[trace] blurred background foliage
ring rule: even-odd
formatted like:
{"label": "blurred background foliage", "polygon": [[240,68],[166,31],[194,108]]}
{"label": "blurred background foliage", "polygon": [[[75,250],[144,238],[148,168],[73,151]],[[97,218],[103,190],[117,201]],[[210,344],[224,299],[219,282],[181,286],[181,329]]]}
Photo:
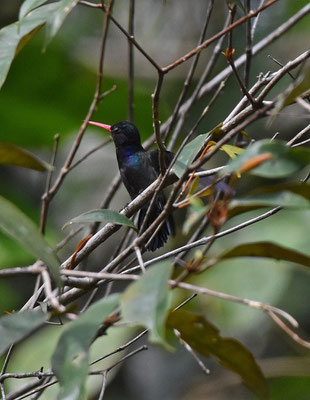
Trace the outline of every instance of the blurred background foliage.
{"label": "blurred background foliage", "polygon": [[[7,79],[0,93],[0,141],[11,142],[24,147],[49,162],[55,133],[60,133],[60,148],[56,164],[60,167],[87,111],[95,89],[99,41],[102,24],[102,13],[79,5],[70,14],[60,32],[43,53],[44,29],[32,39],[14,60]],[[207,358],[206,363],[211,370],[211,377],[206,378],[183,349],[171,354],[151,345],[150,350],[124,363],[108,390],[105,398],[113,400],[122,398],[152,400],[162,397],[169,399],[251,399],[255,396],[240,386],[234,376]],[[310,399],[310,369],[303,368],[310,359],[308,351],[295,345],[282,333],[277,330],[263,313],[240,305],[200,296],[189,304],[190,309],[204,312],[221,330],[222,334],[240,339],[262,363],[270,378],[271,400]],[[305,268],[284,262],[257,260],[228,260],[190,280],[217,290],[279,306],[295,316],[301,325],[304,337],[310,337],[309,301],[309,273]],[[150,1],[139,0],[136,6],[136,36],[162,66],[193,48],[197,42],[205,8],[205,1],[188,2],[184,0]],[[69,219],[90,209],[97,208],[107,186],[116,173],[116,166],[113,145],[109,144],[89,158],[70,174],[52,204],[48,220],[47,238],[53,246],[66,235],[60,229]],[[239,233],[218,240],[212,250],[214,254],[244,241],[272,240],[310,255],[309,243],[310,211],[284,211]],[[103,91],[117,85],[116,90],[104,99],[92,119],[111,124],[127,118],[127,41],[115,27],[111,26],[104,66]],[[12,201],[38,224],[40,214],[40,198],[44,191],[45,177],[43,173],[12,167],[0,166],[0,194]],[[266,56],[270,54],[284,64],[309,47],[310,19],[309,14],[279,40],[255,57],[251,79],[252,84],[257,74],[279,68]],[[136,51],[135,58],[135,120],[145,140],[152,131],[151,93],[154,89],[156,72]],[[46,353],[45,367],[48,368],[48,355],[52,353],[58,333],[56,328],[47,328],[23,343],[10,363],[9,371],[29,371],[41,369],[41,354]],[[281,140],[293,136],[291,132],[298,132],[310,118],[293,105],[283,112],[269,128],[263,120],[253,124],[247,133],[256,138],[272,137],[279,130]],[[31,294],[34,280],[30,277],[23,277],[22,281],[0,280],[0,312],[17,310]],[[308,2],[308,0],[282,0],[266,11],[258,26],[256,41],[262,38]],[[235,79],[229,78],[224,92],[200,127],[200,133],[207,132],[222,121],[241,96]],[[161,97],[160,118],[164,122],[170,114],[181,89],[189,64],[185,64],[169,74]],[[34,259],[15,242],[0,233],[0,268],[30,264]],[[21,0],[0,0],[0,21],[1,27],[17,20]],[[104,140],[107,136],[93,128],[89,128],[81,146],[78,157]],[[113,236],[89,261],[88,268],[102,265],[108,258],[117,236]],[[225,0],[218,0],[208,36],[218,31],[224,20]],[[106,347],[111,349],[125,342],[131,332],[128,328],[121,328],[117,336],[113,334],[104,339]],[[114,15],[125,27],[127,19],[127,1],[115,1]],[[233,36],[237,55],[242,54],[244,47],[244,27],[240,27]],[[122,189],[110,208],[117,210],[129,199]],[[189,117],[185,129],[191,125],[208,100],[198,104]],[[250,187],[257,186],[258,179],[252,178],[243,181],[238,190],[245,193]],[[63,250],[61,257],[69,255],[77,244],[78,238]],[[227,227],[249,218],[250,213],[228,222]],[[224,56],[217,64],[214,75],[227,65]],[[55,391],[51,389],[41,397],[45,399],[55,398]],[[278,91],[291,81],[287,76],[274,91]],[[201,65],[211,56],[208,49],[201,56]],[[185,293],[176,290],[175,299],[182,299]],[[99,384],[91,384],[94,396]],[[285,373],[285,366],[295,362]],[[101,342],[96,344],[103,355]],[[259,3],[253,0],[253,8]],[[199,68],[195,78],[199,80]]]}

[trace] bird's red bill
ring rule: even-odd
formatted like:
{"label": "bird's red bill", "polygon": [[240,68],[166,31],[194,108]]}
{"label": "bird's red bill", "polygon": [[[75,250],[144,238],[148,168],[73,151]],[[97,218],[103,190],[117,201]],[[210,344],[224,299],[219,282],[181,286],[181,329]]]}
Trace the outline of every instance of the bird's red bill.
{"label": "bird's red bill", "polygon": [[100,127],[109,131],[110,133],[111,129],[111,126],[106,124],[101,123],[92,121],[87,122],[92,125]]}

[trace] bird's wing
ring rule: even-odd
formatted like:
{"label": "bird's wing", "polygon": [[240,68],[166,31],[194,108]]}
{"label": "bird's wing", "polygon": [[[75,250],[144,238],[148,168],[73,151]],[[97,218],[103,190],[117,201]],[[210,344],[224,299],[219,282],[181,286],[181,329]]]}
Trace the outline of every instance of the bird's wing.
{"label": "bird's wing", "polygon": [[[159,151],[158,149],[154,149],[149,152],[152,162],[158,173],[158,174],[160,173],[159,158]],[[171,152],[166,150],[164,154],[165,169],[166,167],[167,169],[173,159],[174,157],[174,153]]]}

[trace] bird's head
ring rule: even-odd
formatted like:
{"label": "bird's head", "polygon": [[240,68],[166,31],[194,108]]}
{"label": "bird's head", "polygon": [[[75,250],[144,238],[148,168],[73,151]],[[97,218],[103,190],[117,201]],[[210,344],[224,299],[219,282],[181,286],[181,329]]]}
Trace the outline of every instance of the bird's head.
{"label": "bird's head", "polygon": [[113,125],[108,125],[96,122],[90,121],[89,120],[89,124],[97,126],[107,130],[111,133],[114,142],[116,146],[121,146],[140,145],[141,141],[140,134],[138,128],[134,124],[129,121],[122,121],[117,123]]}

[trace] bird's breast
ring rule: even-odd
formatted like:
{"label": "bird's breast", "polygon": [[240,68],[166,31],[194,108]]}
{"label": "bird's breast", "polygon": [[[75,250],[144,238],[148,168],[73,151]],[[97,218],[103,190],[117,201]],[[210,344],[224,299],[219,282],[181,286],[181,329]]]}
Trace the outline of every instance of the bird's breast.
{"label": "bird's breast", "polygon": [[132,168],[139,167],[140,163],[139,156],[136,154],[130,154],[125,157],[125,161],[124,163],[126,167]]}
{"label": "bird's breast", "polygon": [[155,170],[152,164],[150,157],[146,153],[142,152],[138,152],[130,154],[123,152],[121,159],[118,159],[119,163],[119,167],[122,179],[125,186],[131,197],[134,198],[140,193],[156,179],[158,175]]}

